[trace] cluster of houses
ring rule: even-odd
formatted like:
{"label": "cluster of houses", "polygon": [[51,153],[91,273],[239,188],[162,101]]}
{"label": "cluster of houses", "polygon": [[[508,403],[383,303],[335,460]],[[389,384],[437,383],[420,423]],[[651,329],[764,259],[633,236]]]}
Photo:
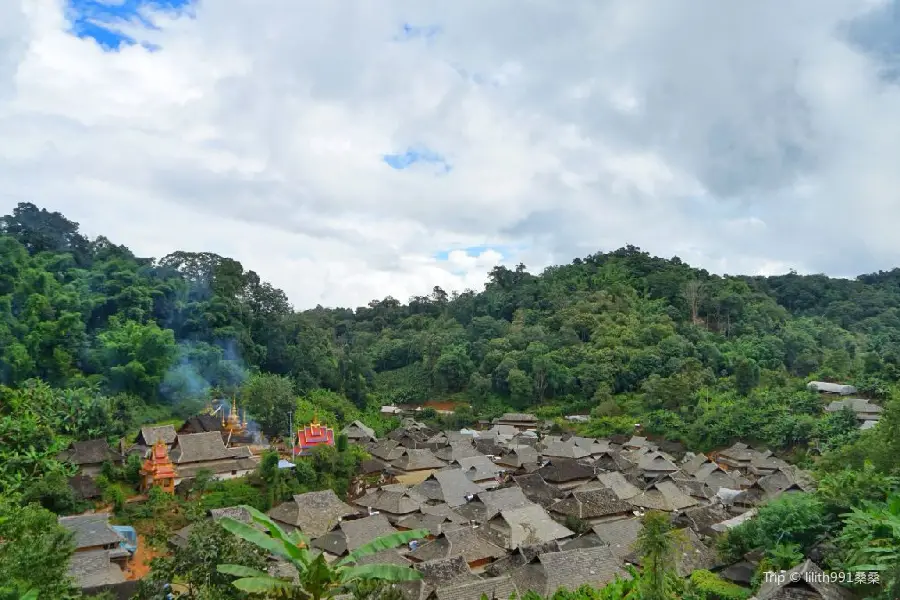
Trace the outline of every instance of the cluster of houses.
{"label": "cluster of houses", "polygon": [[[626,565],[641,565],[634,548],[646,510],[671,512],[676,528],[676,572],[684,577],[699,569],[711,570],[734,583],[749,584],[761,557],[751,554],[734,564],[723,564],[714,549],[715,537],[755,516],[758,505],[787,493],[812,490],[814,483],[807,473],[774,456],[770,451],[739,443],[711,455],[692,454],[676,443],[652,441],[639,435],[596,438],[549,434],[534,415],[508,413],[477,430],[437,431],[412,418],[403,418],[401,426],[381,439],[361,421],[350,423],[341,433],[369,454],[346,501],[330,490],[301,494],[273,508],[268,515],[287,530],[300,529],[311,539],[312,549],[335,561],[375,538],[397,531],[425,529],[430,535],[405,547],[366,557],[363,562],[408,565],[422,572],[423,580],[399,584],[406,600],[480,600],[482,596],[504,600],[530,590],[546,595],[563,586],[572,589],[584,584],[601,587],[617,577],[628,577]],[[143,428],[132,447],[111,448],[103,439],[75,443],[60,457],[81,467],[70,483],[83,499],[100,496],[94,479],[106,462],[120,463],[132,452],[142,456],[143,489],[157,486],[168,492],[205,469],[217,480],[245,476],[259,465],[254,440],[233,404],[228,414],[195,416],[177,429],[171,425]],[[127,554],[122,551],[125,540],[101,514],[62,518],[60,523],[76,532],[80,544],[71,571],[84,589],[121,583]],[[315,421],[297,431],[291,454],[304,454],[317,445],[334,445],[335,431]],[[834,586],[817,589],[785,579],[780,586],[765,585],[757,594],[757,600],[782,598],[785,586],[806,586],[803,598],[844,598],[844,589]],[[846,398],[833,402],[826,410],[852,409],[863,423],[876,421],[882,409],[863,400]],[[809,387],[845,397],[854,395],[852,387],[813,383]],[[249,515],[234,507],[209,512],[212,520],[227,516],[249,521]],[[187,542],[190,525],[169,540],[177,547]],[[272,563],[272,573],[290,575],[288,564]],[[807,561],[796,569],[815,572],[819,567]]]}
{"label": "cluster of houses", "polygon": [[[269,516],[287,530],[300,529],[310,538],[313,551],[335,561],[375,538],[398,531],[426,529],[428,536],[399,549],[386,550],[362,560],[366,563],[385,563],[410,566],[422,572],[423,580],[397,584],[407,600],[503,600],[530,590],[547,596],[562,586],[572,589],[584,584],[601,587],[617,577],[628,577],[627,564],[640,565],[641,558],[633,549],[641,530],[641,518],[648,509],[672,513],[676,528],[676,572],[684,577],[699,569],[713,570],[729,581],[748,585],[761,557],[749,554],[736,564],[723,564],[714,549],[714,538],[752,517],[758,505],[782,494],[813,489],[810,476],[764,450],[738,444],[710,456],[685,452],[678,444],[652,441],[637,435],[604,439],[539,434],[538,420],[530,415],[506,414],[485,431],[436,431],[410,418],[381,440],[363,422],[352,423],[341,432],[366,449],[372,458],[363,464],[362,484],[345,502],[330,490],[300,494],[270,510]],[[784,586],[806,586],[804,598],[844,598],[841,587],[817,589],[786,579],[781,586],[767,586],[756,595],[759,600],[781,598]],[[271,573],[291,576],[291,566],[273,561]],[[187,529],[171,539],[176,546],[186,542]],[[816,565],[803,563],[796,568],[815,572]]]}
{"label": "cluster of houses", "polygon": [[834,400],[825,407],[825,411],[833,413],[848,409],[854,413],[861,429],[870,429],[879,421],[884,408],[875,404],[866,399],[851,397],[859,392],[853,385],[814,381],[807,385],[808,389],[827,395],[843,397],[839,400]]}

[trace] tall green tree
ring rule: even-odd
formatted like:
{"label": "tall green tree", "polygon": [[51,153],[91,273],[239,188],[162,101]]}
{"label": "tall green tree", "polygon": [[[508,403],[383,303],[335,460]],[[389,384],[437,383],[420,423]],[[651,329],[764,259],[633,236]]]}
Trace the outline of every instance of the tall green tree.
{"label": "tall green tree", "polygon": [[68,563],[74,551],[73,535],[58,524],[57,516],[35,504],[19,507],[4,500],[0,505],[0,595],[36,590],[39,598],[50,598],[63,600],[79,597],[68,574]]}
{"label": "tall green tree", "polygon": [[641,555],[643,570],[642,581],[643,587],[642,591],[644,600],[666,600],[672,597],[667,590],[667,581],[674,569],[675,545],[675,540],[671,534],[672,526],[669,514],[658,511],[649,511],[642,519],[642,528],[636,543],[636,551]]}
{"label": "tall green tree", "polygon": [[283,376],[267,374],[260,374],[252,376],[242,387],[240,393],[241,401],[246,409],[260,425],[264,433],[269,436],[284,436],[288,434],[291,417],[296,408],[296,394],[291,380]]}

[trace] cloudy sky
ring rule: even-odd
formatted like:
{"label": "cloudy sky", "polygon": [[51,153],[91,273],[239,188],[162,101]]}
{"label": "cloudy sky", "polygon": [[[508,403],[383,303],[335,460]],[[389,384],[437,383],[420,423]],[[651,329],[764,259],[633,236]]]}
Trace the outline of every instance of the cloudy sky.
{"label": "cloudy sky", "polygon": [[105,235],[145,256],[160,257],[175,250],[210,251],[235,258],[287,292],[295,306],[358,305],[390,294],[403,300],[439,285],[447,289],[480,288],[492,265],[525,262],[532,270],[629,243],[721,273],[823,272],[843,276],[900,266],[900,3],[871,0],[755,0],[457,0],[450,1],[164,0],[1,0],[0,5],[0,212],[24,200],[64,213],[90,235]]}

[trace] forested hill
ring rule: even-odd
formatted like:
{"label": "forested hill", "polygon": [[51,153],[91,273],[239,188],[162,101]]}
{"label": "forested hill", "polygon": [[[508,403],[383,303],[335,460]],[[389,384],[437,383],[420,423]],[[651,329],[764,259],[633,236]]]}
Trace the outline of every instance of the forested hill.
{"label": "forested hill", "polygon": [[[300,395],[322,388],[342,393],[361,409],[391,402],[420,402],[453,397],[471,402],[486,414],[514,406],[554,414],[582,412],[605,418],[666,411],[668,427],[688,435],[700,399],[797,391],[808,378],[849,381],[876,398],[897,380],[900,357],[900,269],[844,281],[823,276],[723,277],[693,268],[678,259],[657,259],[633,247],[598,254],[533,275],[524,268],[495,267],[484,290],[449,294],[440,288],[404,303],[388,297],[357,309],[320,308],[295,313],[284,294],[234,260],[207,253],[176,252],[158,260],[143,258],[101,236],[93,241],[80,234],[76,223],[30,204],[21,204],[0,222],[0,381],[12,389],[35,377],[56,386],[138,398],[149,404],[171,404],[207,396],[210,387],[231,391],[254,371],[288,376]],[[702,433],[709,443],[740,432]]]}

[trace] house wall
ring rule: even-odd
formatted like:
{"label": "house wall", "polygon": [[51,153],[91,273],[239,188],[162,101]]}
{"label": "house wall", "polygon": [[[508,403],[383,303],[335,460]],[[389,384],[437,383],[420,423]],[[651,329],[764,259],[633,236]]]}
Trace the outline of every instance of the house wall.
{"label": "house wall", "polygon": [[91,477],[95,477],[101,473],[102,467],[102,463],[93,463],[89,464],[79,465],[79,471],[80,473]]}
{"label": "house wall", "polygon": [[[218,481],[234,479],[247,476],[254,471],[252,469],[238,470],[234,472],[230,471],[226,471],[221,473],[217,473],[214,471],[214,467],[205,467],[213,471],[212,480],[220,480]],[[178,477],[174,480],[176,486],[185,481],[190,481],[196,477],[192,475],[190,476],[182,477]],[[177,473],[177,466],[176,471]]]}

